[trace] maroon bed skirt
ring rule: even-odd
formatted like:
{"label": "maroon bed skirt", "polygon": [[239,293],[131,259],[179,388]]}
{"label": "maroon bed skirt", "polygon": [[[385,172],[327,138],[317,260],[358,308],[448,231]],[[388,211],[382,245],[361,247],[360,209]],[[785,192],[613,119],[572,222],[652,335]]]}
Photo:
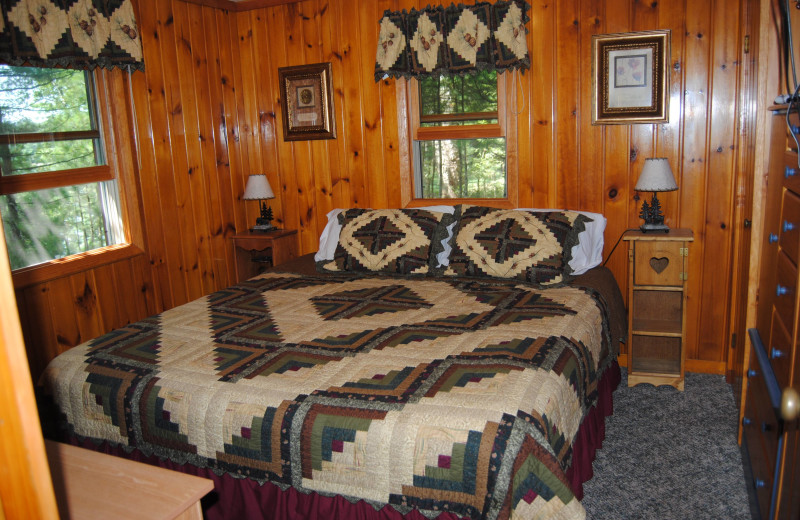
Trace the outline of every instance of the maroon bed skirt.
{"label": "maroon bed skirt", "polygon": [[[225,519],[248,519],[265,518],[287,520],[318,518],[345,520],[426,520],[416,509],[404,516],[388,504],[379,511],[363,501],[352,503],[340,496],[330,497],[313,493],[303,494],[290,487],[284,491],[274,484],[268,483],[261,485],[251,480],[234,478],[227,474],[217,475],[210,470],[188,464],[182,465],[155,456],[146,456],[137,450],[127,453],[122,448],[104,443],[98,446],[89,440],[72,439],[71,443],[90,449],[161,467],[211,479],[214,483],[214,491],[203,500],[204,517],[210,520]],[[591,409],[578,431],[573,448],[573,463],[566,473],[577,499],[583,499],[583,484],[593,476],[592,464],[597,449],[601,448],[605,435],[605,418],[613,413],[612,395],[621,380],[619,364],[615,362],[605,372],[599,383],[597,407]],[[444,520],[457,520],[457,516],[443,512],[437,519]]]}

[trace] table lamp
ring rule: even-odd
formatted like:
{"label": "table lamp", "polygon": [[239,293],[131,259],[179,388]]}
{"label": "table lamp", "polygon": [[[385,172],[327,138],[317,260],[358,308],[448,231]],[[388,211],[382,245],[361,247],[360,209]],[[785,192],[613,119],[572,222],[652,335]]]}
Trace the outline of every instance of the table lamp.
{"label": "table lamp", "polygon": [[660,202],[657,197],[657,192],[676,191],[678,188],[667,158],[647,158],[635,188],[636,191],[646,191],[653,192],[651,202],[644,201],[639,217],[646,221],[640,228],[642,232],[669,232],[669,227],[665,224]]}
{"label": "table lamp", "polygon": [[256,219],[256,225],[251,229],[255,231],[266,231],[274,229],[271,223],[272,217],[272,210],[263,200],[274,198],[274,194],[268,181],[266,175],[260,174],[258,175],[249,175],[243,196],[243,200],[258,200],[260,209],[260,217]]}

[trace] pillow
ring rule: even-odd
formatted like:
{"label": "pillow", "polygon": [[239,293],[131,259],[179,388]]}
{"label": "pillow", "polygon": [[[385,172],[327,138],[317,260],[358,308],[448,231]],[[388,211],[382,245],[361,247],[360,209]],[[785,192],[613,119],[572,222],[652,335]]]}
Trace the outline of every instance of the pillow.
{"label": "pillow", "polygon": [[445,213],[416,209],[351,209],[338,214],[340,228],[338,241],[332,260],[324,260],[318,263],[320,270],[338,272],[374,272],[404,275],[424,275],[431,271],[431,263],[436,263],[436,256],[442,249],[442,239],[446,232],[445,227],[452,222],[452,216]]}
{"label": "pillow", "polygon": [[[320,236],[319,243],[319,248],[315,256],[315,262],[321,262],[333,260],[338,243],[341,226],[339,222],[338,215],[345,211],[344,209],[334,209],[327,213],[328,221]],[[456,223],[453,218],[452,221],[447,225],[446,229],[449,234],[442,239],[442,249],[436,254],[437,262],[433,267],[441,267],[445,266],[451,250],[451,241]],[[417,208],[423,210],[448,214],[453,215],[455,211],[455,206],[440,206],[442,205]]]}
{"label": "pillow", "polygon": [[[590,219],[585,222],[585,229],[578,236],[579,241],[572,249],[569,264],[572,269],[572,275],[577,276],[601,264],[603,260],[604,232],[607,221],[603,214],[581,211],[576,212],[586,216]],[[335,252],[341,227],[338,221],[338,216],[344,209],[334,209],[327,214],[328,221],[320,237],[318,251],[315,256],[315,261],[332,260]],[[437,264],[434,266],[440,268],[448,266],[451,249],[451,242],[456,222],[454,221],[447,228],[449,235],[442,240],[443,250],[437,254]],[[455,206],[430,206],[421,208],[426,210],[454,214]],[[554,209],[520,208],[520,211],[546,212],[561,211]]]}
{"label": "pillow", "polygon": [[444,275],[508,278],[514,278],[545,286],[561,284],[569,280],[572,274],[572,269],[569,264],[572,249],[578,242],[578,236],[590,219],[584,215],[571,211],[556,211],[546,212],[519,210],[510,210],[464,205],[461,209],[461,215],[449,264],[444,271]]}
{"label": "pillow", "polygon": [[[579,234],[578,238],[579,242],[572,249],[569,264],[572,269],[572,275],[576,276],[584,273],[590,269],[603,263],[604,233],[607,221],[603,214],[583,211],[576,211],[576,213],[582,214],[590,219],[585,222],[585,229]],[[562,211],[571,211],[569,210],[520,208],[521,211],[547,212]]]}

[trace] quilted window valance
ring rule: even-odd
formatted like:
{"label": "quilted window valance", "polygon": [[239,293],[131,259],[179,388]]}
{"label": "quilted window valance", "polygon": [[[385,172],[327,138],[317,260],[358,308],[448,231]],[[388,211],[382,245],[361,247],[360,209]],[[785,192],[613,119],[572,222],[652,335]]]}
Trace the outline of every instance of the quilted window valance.
{"label": "quilted window valance", "polygon": [[82,69],[92,69],[98,66],[106,68],[120,67],[143,70],[141,39],[131,0],[0,0],[3,15],[0,19],[0,63],[12,65],[30,65],[48,67],[58,66]]}
{"label": "quilted window valance", "polygon": [[509,0],[494,3],[478,2],[471,6],[459,5],[428,7],[422,10],[385,11],[380,23],[380,30],[376,55],[375,74],[376,82],[385,77],[415,77],[437,75],[456,75],[484,69],[495,69],[501,72],[507,69],[529,69],[530,63],[526,39],[529,4],[523,0]]}

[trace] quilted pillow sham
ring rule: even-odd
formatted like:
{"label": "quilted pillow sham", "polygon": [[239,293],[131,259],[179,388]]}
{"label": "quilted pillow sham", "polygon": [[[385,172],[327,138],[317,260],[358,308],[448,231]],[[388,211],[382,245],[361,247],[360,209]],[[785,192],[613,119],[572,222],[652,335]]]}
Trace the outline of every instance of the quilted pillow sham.
{"label": "quilted pillow sham", "polygon": [[545,286],[557,285],[569,281],[572,270],[569,263],[573,246],[578,243],[578,236],[591,219],[577,212],[567,211],[538,212],[519,210],[508,210],[478,206],[463,205],[461,209],[461,215],[448,267],[444,271],[444,275],[508,278],[514,278]]}
{"label": "quilted pillow sham", "polygon": [[432,271],[432,265],[436,264],[436,255],[443,249],[442,240],[447,232],[446,226],[453,222],[454,216],[449,214],[418,209],[349,209],[338,216],[341,229],[333,260],[318,262],[320,270],[332,272],[366,272],[405,275],[425,275]]}

